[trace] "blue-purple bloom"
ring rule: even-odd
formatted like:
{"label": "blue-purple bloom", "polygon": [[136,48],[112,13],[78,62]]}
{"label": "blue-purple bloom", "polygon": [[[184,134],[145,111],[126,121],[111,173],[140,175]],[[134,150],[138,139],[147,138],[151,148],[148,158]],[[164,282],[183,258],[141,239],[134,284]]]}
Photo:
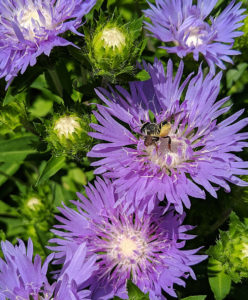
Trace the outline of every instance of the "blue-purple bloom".
{"label": "blue-purple bloom", "polygon": [[[204,78],[201,67],[196,76],[189,75],[180,86],[183,70],[183,62],[180,63],[177,73],[173,79],[173,66],[171,61],[168,62],[166,75],[161,62],[155,61],[154,65],[145,66],[151,77],[148,81],[130,82],[130,93],[123,88],[119,86],[109,92],[101,87],[96,92],[100,98],[106,105],[97,105],[99,111],[94,113],[99,123],[90,125],[96,132],[89,133],[93,137],[102,141],[93,147],[88,156],[101,159],[93,162],[91,166],[97,166],[95,174],[101,174],[114,179],[114,183],[117,187],[117,192],[124,195],[119,200],[131,213],[137,209],[142,214],[146,208],[150,211],[155,207],[157,197],[162,202],[166,195],[167,207],[172,204],[179,213],[183,213],[183,203],[188,209],[190,205],[189,195],[196,198],[205,198],[204,187],[213,197],[217,197],[216,190],[221,187],[230,192],[229,182],[242,186],[248,184],[235,175],[248,175],[248,162],[243,162],[235,153],[248,146],[247,142],[242,141],[248,138],[248,133],[238,132],[248,124],[248,118],[238,121],[237,120],[244,111],[241,110],[221,122],[217,122],[217,118],[228,111],[230,107],[223,107],[229,97],[216,101],[220,88],[221,72],[215,76],[210,73]],[[169,143],[169,138],[162,138],[147,147],[144,142],[145,138],[141,131],[142,126],[147,122],[154,122],[158,124],[167,121],[171,128],[167,135],[171,137],[171,147]]]}
{"label": "blue-purple bloom", "polygon": [[147,29],[158,39],[166,43],[171,43],[161,47],[165,49],[170,53],[175,53],[181,58],[192,52],[195,60],[198,61],[200,52],[204,56],[210,67],[211,72],[214,72],[216,65],[222,69],[225,69],[224,62],[234,63],[230,56],[240,54],[240,52],[232,49],[234,38],[242,35],[243,33],[235,30],[243,25],[241,22],[246,16],[241,14],[246,10],[240,8],[242,1],[235,5],[235,1],[233,1],[215,18],[209,15],[215,6],[218,0],[198,0],[196,5],[193,5],[192,0],[156,0],[156,5],[149,3],[150,8],[144,11],[145,16],[150,18],[152,23],[145,22]]}
{"label": "blue-purple bloom", "polygon": [[20,70],[23,75],[28,65],[32,66],[36,64],[36,58],[43,53],[49,55],[53,47],[58,46],[74,45],[60,36],[58,36],[68,30],[76,34],[81,35],[76,29],[82,24],[82,17],[89,12],[91,8],[95,5],[96,0],[42,0],[7,0],[0,3],[0,78],[5,77],[9,85],[13,78],[17,75]]}
{"label": "blue-purple bloom", "polygon": [[116,296],[127,300],[126,282],[129,278],[145,293],[149,292],[150,300],[166,299],[162,294],[162,290],[172,296],[176,296],[173,286],[175,284],[185,286],[184,279],[190,276],[195,279],[195,275],[191,267],[205,259],[207,255],[198,255],[194,254],[200,249],[188,250],[182,250],[187,240],[195,236],[184,233],[194,227],[182,224],[185,215],[180,215],[170,210],[163,216],[163,207],[156,207],[153,212],[140,217],[135,213],[126,215],[123,205],[117,205],[118,197],[111,180],[96,178],[95,187],[91,185],[85,189],[88,198],[78,193],[79,201],[72,201],[78,211],[65,206],[59,209],[62,215],[56,217],[62,224],[54,226],[58,229],[52,231],[60,237],[49,241],[58,244],[48,248],[57,251],[57,263],[63,263],[67,247],[76,248],[83,243],[86,243],[89,257],[96,254],[98,269],[89,280],[93,300],[106,300]]}
{"label": "blue-purple bloom", "polygon": [[94,265],[95,263],[95,257],[93,256],[85,262],[86,250],[85,244],[81,244],[73,253],[70,248],[66,249],[65,260],[64,266],[58,276],[57,281],[50,285],[46,275],[49,262],[53,259],[54,254],[50,254],[41,267],[41,259],[39,255],[36,255],[33,261],[33,245],[31,240],[29,238],[27,248],[26,248],[22,240],[19,240],[19,245],[13,246],[9,241],[1,242],[1,245],[5,260],[0,259],[0,300],[10,299],[11,300],[22,299],[47,300],[51,299],[58,300],[67,300],[89,299],[90,291],[81,289],[80,288],[96,268]]}

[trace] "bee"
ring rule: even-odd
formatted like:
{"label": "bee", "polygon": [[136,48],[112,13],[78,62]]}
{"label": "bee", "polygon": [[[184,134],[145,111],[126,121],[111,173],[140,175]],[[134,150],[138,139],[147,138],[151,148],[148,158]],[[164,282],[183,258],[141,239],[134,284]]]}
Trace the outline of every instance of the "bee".
{"label": "bee", "polygon": [[147,122],[142,125],[141,129],[140,129],[145,138],[144,139],[144,144],[145,146],[156,145],[156,142],[158,142],[160,138],[168,138],[168,147],[171,152],[171,139],[169,135],[168,135],[171,129],[171,123],[169,122],[164,121],[158,124],[156,123]]}

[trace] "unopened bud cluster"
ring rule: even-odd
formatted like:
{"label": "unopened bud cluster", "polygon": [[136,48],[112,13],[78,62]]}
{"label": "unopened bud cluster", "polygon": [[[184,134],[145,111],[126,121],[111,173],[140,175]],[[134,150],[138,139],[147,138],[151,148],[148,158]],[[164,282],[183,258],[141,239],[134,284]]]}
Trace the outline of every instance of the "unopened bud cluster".
{"label": "unopened bud cluster", "polygon": [[89,117],[88,115],[84,115],[80,116],[75,113],[67,113],[62,115],[55,115],[51,123],[51,124],[47,130],[48,134],[46,139],[50,146],[53,150],[58,155],[62,154],[75,156],[80,152],[85,152],[89,150],[92,145],[92,138],[88,134],[90,128],[89,124],[94,121],[94,116]]}
{"label": "unopened bud cluster", "polygon": [[116,19],[113,17],[110,21],[103,17],[101,17],[93,33],[86,33],[87,50],[89,59],[92,65],[95,74],[103,76],[109,79],[110,81],[115,82],[117,77],[122,74],[133,72],[136,61],[139,57],[143,49],[144,42],[140,41],[139,37],[141,33],[142,25],[142,20],[137,20],[124,25],[120,18]]}
{"label": "unopened bud cluster", "polygon": [[248,278],[248,218],[245,219],[244,222],[241,222],[236,214],[232,213],[230,217],[230,221],[229,230],[220,232],[220,237],[215,246],[211,246],[207,253],[212,257],[220,262],[225,273],[230,276],[235,283],[240,282],[242,278]]}

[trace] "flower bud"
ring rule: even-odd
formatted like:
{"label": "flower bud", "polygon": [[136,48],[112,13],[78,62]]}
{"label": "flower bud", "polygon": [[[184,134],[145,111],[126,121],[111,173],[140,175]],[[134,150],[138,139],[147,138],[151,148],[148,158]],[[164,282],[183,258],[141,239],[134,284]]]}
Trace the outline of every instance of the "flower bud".
{"label": "flower bud", "polygon": [[115,82],[118,76],[125,73],[132,73],[137,60],[139,57],[144,47],[144,42],[140,41],[139,37],[142,29],[142,20],[140,19],[134,21],[126,24],[123,23],[120,18],[114,19],[114,15],[110,21],[103,17],[101,17],[93,33],[86,33],[86,37],[88,56],[93,68],[95,74],[103,76],[113,82]]}
{"label": "flower bud", "polygon": [[244,219],[244,222],[241,222],[237,215],[233,212],[230,217],[229,231],[220,231],[220,237],[215,246],[211,246],[208,252],[209,255],[221,263],[224,272],[231,277],[231,278],[235,283],[240,282],[242,278],[248,278],[248,218]]}
{"label": "flower bud", "polygon": [[46,139],[49,144],[51,149],[58,155],[63,155],[71,156],[74,158],[81,153],[87,152],[91,147],[93,139],[87,135],[90,128],[89,125],[90,122],[94,122],[94,116],[90,117],[86,115],[80,116],[75,113],[67,113],[63,115],[57,115],[53,118],[52,123],[47,130],[48,134]]}

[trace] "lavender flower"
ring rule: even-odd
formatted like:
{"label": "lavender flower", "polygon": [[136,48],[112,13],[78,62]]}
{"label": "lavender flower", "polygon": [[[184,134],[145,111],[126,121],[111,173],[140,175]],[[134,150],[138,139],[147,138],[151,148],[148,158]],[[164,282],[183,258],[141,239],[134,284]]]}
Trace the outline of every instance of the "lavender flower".
{"label": "lavender flower", "polygon": [[48,300],[52,298],[55,300],[62,300],[66,299],[70,300],[83,299],[87,299],[90,294],[90,291],[84,290],[80,290],[80,286],[88,279],[96,268],[94,265],[95,261],[95,257],[93,257],[89,260],[85,262],[85,257],[86,251],[85,244],[81,244],[74,252],[74,256],[69,247],[66,251],[66,257],[64,265],[58,277],[58,280],[52,285],[49,284],[46,275],[49,262],[53,259],[53,254],[49,255],[41,268],[41,259],[38,254],[34,258],[34,263],[33,260],[33,245],[31,239],[29,239],[27,249],[26,248],[22,240],[19,240],[19,245],[14,247],[9,241],[1,242],[2,250],[6,261],[0,259],[0,299],[3,300],[8,299],[12,300],[21,299]]}
{"label": "lavender flower", "polygon": [[188,250],[182,250],[187,240],[195,237],[184,232],[193,228],[192,226],[181,226],[185,215],[177,215],[171,210],[164,216],[162,207],[158,207],[150,214],[146,214],[141,218],[135,213],[127,215],[123,209],[122,205],[117,205],[118,195],[110,180],[97,178],[95,186],[89,185],[86,189],[87,198],[78,193],[79,201],[72,201],[78,211],[67,207],[59,208],[62,215],[56,217],[62,224],[54,226],[60,230],[53,230],[54,233],[63,238],[56,238],[49,241],[58,244],[48,248],[57,251],[57,263],[63,263],[66,249],[70,246],[71,250],[86,241],[89,257],[93,254],[97,254],[97,264],[99,268],[88,282],[91,286],[92,299],[109,299],[116,296],[127,299],[126,283],[129,278],[145,293],[149,292],[150,299],[165,299],[162,293],[162,289],[172,296],[176,296],[173,286],[175,284],[185,286],[183,279],[190,276],[195,279],[194,273],[190,266],[198,263],[205,259],[206,255],[194,255],[200,249]]}
{"label": "lavender flower", "polygon": [[49,55],[52,48],[56,46],[61,46],[74,45],[58,35],[68,30],[76,34],[80,35],[77,29],[81,24],[81,20],[84,15],[88,13],[95,4],[97,0],[63,0],[59,1],[37,0],[7,0],[0,3],[0,78],[3,76],[8,83],[7,87],[20,70],[23,75],[28,65],[32,66],[36,64],[36,58],[43,53]]}
{"label": "lavender flower", "polygon": [[[155,61],[154,66],[145,66],[151,77],[148,81],[130,83],[130,93],[118,85],[115,92],[112,88],[111,93],[102,88],[98,89],[97,93],[107,106],[98,105],[98,112],[94,112],[99,124],[90,124],[96,131],[89,134],[93,137],[105,141],[93,147],[88,156],[102,159],[93,162],[91,166],[98,166],[94,173],[102,174],[115,179],[114,183],[117,187],[117,192],[125,194],[125,207],[132,212],[138,208],[141,214],[145,209],[152,210],[156,204],[156,196],[161,202],[166,196],[168,208],[171,203],[179,213],[183,213],[183,203],[188,209],[190,205],[189,195],[196,198],[205,198],[204,187],[213,197],[217,197],[216,191],[217,187],[222,187],[227,191],[231,191],[228,182],[242,186],[247,184],[235,175],[248,174],[248,163],[243,161],[233,153],[239,151],[248,146],[243,140],[247,139],[248,133],[237,133],[248,124],[248,118],[235,122],[243,112],[243,109],[220,123],[217,122],[217,117],[228,111],[230,107],[221,107],[228,101],[228,97],[216,102],[220,86],[221,72],[214,77],[210,72],[204,79],[201,68],[199,68],[198,74],[190,80],[191,75],[180,85],[183,69],[182,61],[175,77],[173,80],[173,68],[171,60],[167,66],[166,76],[161,62]],[[167,134],[169,138],[155,138],[152,143],[148,143],[142,129],[146,123],[153,122],[162,126],[166,122]],[[187,90],[185,88],[189,82]],[[123,202],[120,197],[119,202]]]}
{"label": "lavender flower", "polygon": [[164,42],[173,44],[162,47],[170,53],[175,53],[181,58],[192,52],[195,60],[198,61],[200,52],[204,56],[210,67],[211,72],[214,72],[216,65],[222,69],[225,69],[224,62],[234,63],[229,55],[237,55],[241,53],[235,50],[231,50],[234,42],[234,38],[242,35],[243,33],[235,30],[244,24],[239,22],[246,18],[242,14],[246,9],[240,9],[241,2],[235,5],[235,1],[232,1],[217,17],[213,18],[212,16],[208,17],[218,0],[198,0],[197,5],[193,5],[192,0],[156,0],[156,5],[149,4],[151,8],[144,11],[146,17],[151,19],[152,24],[145,22],[147,28],[155,37]]}

